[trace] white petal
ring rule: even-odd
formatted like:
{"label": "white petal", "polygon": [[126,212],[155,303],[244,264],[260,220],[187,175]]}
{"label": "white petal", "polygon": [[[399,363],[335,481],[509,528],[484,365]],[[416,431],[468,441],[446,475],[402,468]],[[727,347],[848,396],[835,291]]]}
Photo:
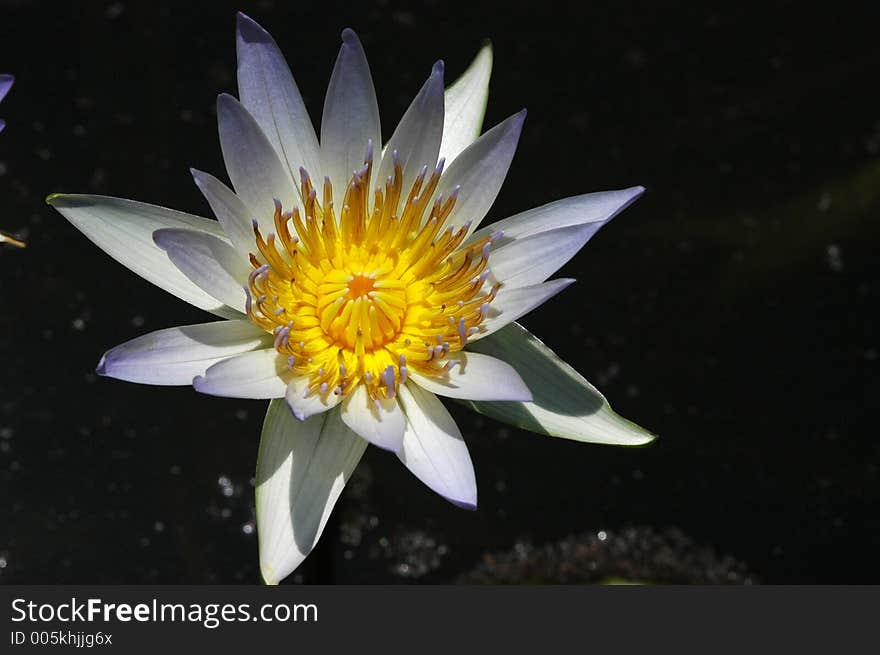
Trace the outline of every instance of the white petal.
{"label": "white petal", "polygon": [[271,35],[248,16],[239,12],[237,25],[238,84],[240,101],[257,122],[275,149],[281,160],[285,162],[294,180],[299,180],[299,168],[304,167],[317,182],[323,179],[320,166],[320,154],[317,137],[298,88],[283,56]]}
{"label": "white petal", "polygon": [[146,203],[104,196],[53,194],[47,198],[47,203],[55,208],[96,245],[117,261],[150,282],[195,306],[226,318],[241,317],[240,313],[227,307],[187,278],[170,260],[164,251],[153,242],[153,232],[162,228],[187,228],[222,237],[223,232],[218,222]]}
{"label": "white petal", "polygon": [[191,385],[194,377],[204,374],[208,367],[229,357],[260,348],[272,347],[271,336],[247,320],[230,320],[170,328],[152,332],[124,343],[106,352],[97,366],[97,374],[136,383],[160,385]]}
{"label": "white petal", "polygon": [[590,223],[594,226],[594,233],[631,204],[645,192],[644,187],[638,186],[625,189],[591,193],[558,200],[488,225],[473,234],[470,241],[478,240],[500,231],[504,232],[502,237],[494,242],[499,247],[517,239],[529,236],[553,229]]}
{"label": "white petal", "polygon": [[286,212],[298,204],[299,196],[296,186],[285,165],[281,163],[272,145],[255,120],[237,100],[228,94],[221,94],[217,101],[218,124],[222,153],[229,177],[237,194],[243,199],[253,218],[257,219],[264,233],[273,231],[274,199],[280,200]]}
{"label": "white petal", "polygon": [[164,250],[177,268],[203,290],[229,306],[243,312],[245,308],[245,296],[244,286],[252,269],[240,252],[217,237],[187,229],[162,229],[156,231],[153,236],[155,243]]}
{"label": "white petal", "polygon": [[252,215],[243,201],[234,192],[212,175],[195,169],[190,169],[196,184],[204,196],[225,233],[237,250],[243,254],[245,258],[255,249],[255,239],[253,230]]}
{"label": "white petal", "polygon": [[530,401],[532,395],[519,373],[512,367],[500,359],[477,353],[460,351],[449,355],[447,360],[459,363],[452,368],[447,378],[438,378],[422,375],[410,369],[409,376],[416,384],[436,394],[459,399],[482,400],[509,400]]}
{"label": "white petal", "polygon": [[285,396],[288,406],[298,420],[305,420],[314,415],[322,413],[336,406],[340,401],[340,396],[332,390],[323,395],[319,393],[307,394],[309,387],[309,376],[297,376],[291,380]]}
{"label": "white petal", "polygon": [[476,509],[477,491],[474,469],[465,443],[455,421],[437,397],[414,384],[400,385],[400,400],[407,418],[407,424],[403,442],[403,447],[398,456],[408,469],[430,488],[453,503],[466,509]]}
{"label": "white petal", "polygon": [[339,421],[339,412],[329,412],[301,422],[293,417],[283,400],[275,400],[270,403],[263,427],[257,463],[256,484],[256,510],[261,573],[266,584],[277,584],[297,568],[318,541],[333,508],[347,481],[360,460],[367,444]]}
{"label": "white petal", "polygon": [[489,335],[520,318],[545,302],[573,283],[574,279],[562,278],[526,287],[511,287],[503,286],[499,291],[494,301],[490,304],[487,317],[480,325],[480,331],[469,338],[468,343],[481,339]]}
{"label": "white petal", "polygon": [[595,231],[593,223],[560,228],[517,239],[492,251],[489,258],[489,269],[494,277],[509,287],[522,287],[538,284],[544,281],[577,253]]}
{"label": "white petal", "polygon": [[479,137],[481,130],[488,98],[488,87],[491,74],[493,56],[491,44],[487,44],[480,51],[464,74],[445,91],[445,114],[441,149],[439,157],[446,159],[447,164],[451,164],[458,155]]}
{"label": "white petal", "polygon": [[285,358],[272,348],[266,348],[231,357],[209,367],[203,376],[196,377],[193,381],[194,388],[199,392],[211,395],[235,398],[256,399],[280,398],[284,396],[291,377]]}
{"label": "white petal", "polygon": [[384,449],[397,452],[401,449],[405,424],[405,418],[396,399],[388,399],[379,402],[379,406],[371,399],[364,385],[359,385],[356,389],[347,395],[343,401],[341,408],[341,414],[343,422],[364,439]]}
{"label": "white petal", "polygon": [[351,29],[345,29],[342,34],[343,42],[330,81],[325,99],[321,127],[321,158],[324,175],[329,177],[333,186],[335,202],[341,205],[348,182],[354,171],[362,167],[368,142],[371,140],[377,162],[382,142],[378,105],[368,63],[359,39]]}
{"label": "white petal", "polygon": [[616,414],[602,395],[587,381],[539,340],[518,324],[513,324],[474,344],[473,349],[509,361],[528,381],[535,397],[531,403],[507,402],[470,402],[466,403],[478,412],[507,423],[533,432],[585,442],[635,446],[650,443],[657,436]]}
{"label": "white petal", "polygon": [[526,112],[524,110],[507,119],[487,132],[462,152],[449,167],[441,179],[436,194],[446,198],[459,187],[458,198],[446,224],[461,225],[470,221],[470,231],[475,230],[494,202],[505,179],[516,149]]}
{"label": "white petal", "polygon": [[431,74],[407,110],[387,145],[376,180],[377,184],[382,184],[387,177],[392,175],[394,169],[393,152],[398,152],[398,159],[403,171],[403,184],[404,194],[408,194],[411,187],[421,168],[427,166],[429,175],[436,165],[443,130],[444,118],[443,83],[443,62],[437,62],[434,66]]}

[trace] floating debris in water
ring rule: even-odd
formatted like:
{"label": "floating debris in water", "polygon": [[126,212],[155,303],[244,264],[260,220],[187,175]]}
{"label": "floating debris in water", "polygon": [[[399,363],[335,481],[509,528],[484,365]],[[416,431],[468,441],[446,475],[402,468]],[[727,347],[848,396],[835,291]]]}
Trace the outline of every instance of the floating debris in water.
{"label": "floating debris in water", "polygon": [[392,535],[390,539],[380,539],[378,544],[372,549],[370,554],[372,559],[384,558],[391,562],[390,569],[391,573],[402,578],[413,579],[418,579],[439,568],[443,559],[449,552],[448,546],[440,542],[438,538],[423,530],[403,530]]}
{"label": "floating debris in water", "polygon": [[729,556],[720,556],[711,548],[698,545],[680,530],[673,528],[658,531],[650,527],[629,527],[619,531],[601,530],[595,533],[584,533],[538,547],[524,541],[517,542],[512,550],[504,553],[485,555],[482,563],[456,580],[460,584],[593,584],[597,583],[678,584],[753,584],[760,581],[743,562]]}

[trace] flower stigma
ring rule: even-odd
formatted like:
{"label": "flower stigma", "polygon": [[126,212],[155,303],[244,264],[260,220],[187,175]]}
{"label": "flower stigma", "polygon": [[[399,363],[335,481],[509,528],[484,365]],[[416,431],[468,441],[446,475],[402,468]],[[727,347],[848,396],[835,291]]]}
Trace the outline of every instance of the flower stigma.
{"label": "flower stigma", "polygon": [[404,197],[402,168],[396,150],[392,153],[394,173],[371,191],[372,146],[369,142],[364,165],[350,177],[338,215],[331,181],[325,177],[320,195],[306,170],[300,169],[303,212],[296,207],[286,213],[276,199],[273,232],[264,235],[254,219],[255,251],[249,255],[253,269],[245,286],[247,313],[253,323],[274,335],[274,346],[295,376],[308,376],[307,394],[344,396],[363,383],[373,401],[393,398],[411,371],[435,378],[445,378],[458,361],[447,356],[464,348],[470,337],[477,333],[501,284],[487,282],[489,249],[500,233],[462,245],[469,234],[469,223],[457,228],[445,223],[458,197],[458,187],[445,198],[435,193],[443,171],[443,159],[430,174],[425,165]]}

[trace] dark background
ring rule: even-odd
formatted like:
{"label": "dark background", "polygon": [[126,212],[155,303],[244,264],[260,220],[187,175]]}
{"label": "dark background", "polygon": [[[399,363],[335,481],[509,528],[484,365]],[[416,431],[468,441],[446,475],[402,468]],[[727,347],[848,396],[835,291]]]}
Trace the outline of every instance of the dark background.
{"label": "dark background", "polygon": [[519,576],[530,581],[586,581],[620,577],[659,582],[878,583],[880,534],[876,403],[880,393],[876,255],[880,206],[880,44],[876,3],[816,6],[799,3],[573,3],[219,2],[47,2],[0,0],[0,71],[16,74],[16,86],[0,107],[8,126],[0,137],[0,228],[28,240],[28,249],[0,248],[0,583],[257,582],[258,568],[251,488],[264,403],[205,397],[187,388],[144,387],[94,376],[102,351],[150,330],[211,319],[114,263],[42,201],[49,192],[95,192],[137,199],[205,215],[209,211],[186,170],[191,165],[224,177],[213,105],[218,92],[235,92],[234,11],[242,8],[272,32],[286,54],[314,119],[318,117],[343,26],[358,30],[373,68],[386,138],[436,60],[444,57],[450,81],[463,71],[486,37],[495,43],[495,61],[486,127],[526,106],[530,111],[516,158],[490,220],[571,194],[643,184],[649,192],[601,232],[560,274],[580,281],[523,322],[606,393],[617,411],[662,435],[642,450],[586,445],[519,432],[451,407],[473,451],[481,503],[475,514],[459,510],[426,489],[389,454],[369,449],[317,549],[290,582],[452,582],[476,566],[488,580],[501,562],[517,568],[540,554],[539,572]]}

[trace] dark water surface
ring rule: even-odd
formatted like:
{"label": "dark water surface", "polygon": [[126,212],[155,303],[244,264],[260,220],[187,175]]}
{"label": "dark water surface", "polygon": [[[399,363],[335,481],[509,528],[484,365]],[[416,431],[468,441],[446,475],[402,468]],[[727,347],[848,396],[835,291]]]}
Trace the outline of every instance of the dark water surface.
{"label": "dark water surface", "polygon": [[[821,6],[790,2],[762,3],[759,8],[688,3],[516,3],[272,2],[47,2],[0,0],[0,71],[17,75],[16,86],[0,107],[8,126],[0,137],[0,228],[28,240],[28,249],[0,248],[0,583],[256,582],[258,568],[251,488],[264,403],[202,397],[189,388],[144,387],[94,376],[102,351],[149,330],[210,319],[114,263],[42,201],[49,192],[93,192],[132,198],[206,215],[209,211],[187,172],[190,165],[224,177],[213,105],[218,92],[234,92],[234,10],[243,8],[274,34],[287,55],[313,118],[318,117],[342,27],[353,26],[363,39],[376,81],[386,138],[437,58],[445,58],[450,79],[462,72],[485,38],[492,38],[496,52],[487,126],[526,106],[530,110],[517,156],[490,220],[584,191],[646,185],[649,193],[609,225],[560,273],[579,282],[523,322],[601,389],[619,412],[662,435],[649,449],[590,446],[518,432],[452,407],[470,447],[479,479],[480,509],[460,511],[426,489],[389,454],[369,449],[320,545],[292,580],[331,582],[452,581],[480,563],[483,573],[499,563],[558,557],[590,569],[594,578],[626,574],[652,580],[880,583],[877,400],[880,396],[877,245],[880,234],[880,44],[876,3]],[[530,568],[531,579],[585,580],[579,571],[559,579],[541,574],[543,563]],[[647,570],[607,561],[643,557]]]}

